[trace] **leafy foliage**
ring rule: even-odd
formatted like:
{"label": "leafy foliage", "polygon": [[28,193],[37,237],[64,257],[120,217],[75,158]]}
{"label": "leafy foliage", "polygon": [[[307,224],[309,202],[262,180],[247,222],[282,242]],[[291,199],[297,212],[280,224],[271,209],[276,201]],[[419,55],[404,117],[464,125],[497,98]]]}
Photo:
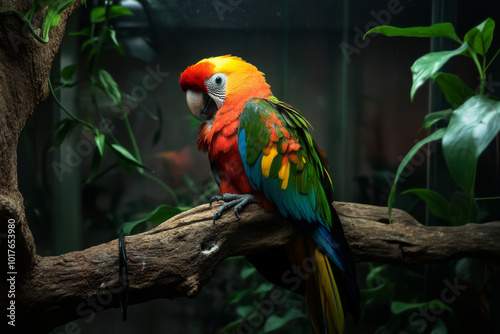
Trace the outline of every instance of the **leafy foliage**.
{"label": "leafy foliage", "polygon": [[[455,109],[462,105],[467,99],[475,95],[475,92],[471,89],[457,76],[453,74],[440,72],[437,72],[431,77],[441,90],[450,106]],[[439,113],[439,111],[430,114],[428,115]]]}
{"label": "leafy foliage", "polygon": [[[398,168],[388,200],[389,220],[394,202],[398,180],[407,164],[420,149],[429,143],[441,140],[443,155],[448,169],[460,191],[449,191],[453,195],[450,200],[442,194],[429,189],[409,189],[401,194],[414,194],[425,202],[430,213],[446,222],[456,225],[480,222],[486,214],[478,206],[475,194],[476,171],[479,157],[500,132],[500,109],[498,97],[485,95],[484,92],[488,69],[500,50],[491,57],[488,53],[492,42],[495,22],[489,18],[467,32],[462,41],[456,34],[452,25],[448,23],[441,23],[426,27],[399,28],[390,26],[382,26],[371,29],[367,34],[378,33],[388,36],[427,37],[438,37],[449,38],[459,45],[453,50],[428,53],[417,59],[411,67],[413,79],[410,95],[412,101],[419,88],[430,79],[437,85],[451,108],[430,113],[424,118],[423,127],[432,130],[430,135],[418,142],[406,155]],[[382,272],[387,272],[385,266],[373,267],[367,278],[369,289],[363,290],[361,294],[366,298],[365,311],[377,297],[382,299],[384,305],[389,304],[392,316],[387,323],[378,327],[377,333],[392,332],[404,328],[408,333],[419,332],[428,328],[427,322],[422,321],[423,328],[413,328],[408,324],[416,324],[414,315],[421,314],[422,310],[434,309],[434,314],[453,314],[452,308],[441,300],[424,301],[417,295],[400,298],[401,294],[393,292],[399,288],[390,282],[404,282],[404,279],[389,280],[382,276]],[[470,88],[455,74],[439,72],[442,66],[456,56],[466,56],[474,62],[480,77],[479,88],[477,92]],[[473,286],[480,292],[484,281],[480,274],[486,266],[474,259],[465,258],[457,261],[455,267],[456,278]],[[446,333],[448,329],[442,318],[434,322],[431,333]],[[379,285],[372,288],[374,276],[378,281]],[[495,197],[486,199],[499,199]],[[393,299],[398,295],[398,300]]]}
{"label": "leafy foliage", "polygon": [[[413,82],[410,96],[412,100],[417,90],[427,81],[431,79],[438,85],[452,109],[440,111],[427,115],[424,121],[424,127],[428,129],[439,121],[444,120],[450,120],[447,125],[437,130],[414,146],[400,164],[388,199],[389,219],[395,196],[397,181],[406,165],[417,151],[427,143],[437,140],[442,139],[443,152],[446,163],[451,175],[461,189],[469,198],[469,208],[476,207],[474,187],[475,183],[477,162],[480,155],[500,131],[500,106],[497,98],[484,95],[484,88],[487,75],[486,71],[499,52],[489,59],[487,54],[492,42],[495,22],[489,18],[466,33],[462,42],[457,36],[452,25],[448,23],[441,23],[426,27],[399,28],[390,26],[380,26],[369,30],[366,34],[379,33],[389,36],[428,37],[443,37],[451,39],[460,45],[457,49],[448,51],[432,52],[417,59],[411,68],[413,75]],[[457,75],[439,72],[440,68],[452,58],[461,55],[469,56],[475,63],[481,79],[478,96]],[[442,202],[444,198],[420,190],[413,192],[425,200],[432,212],[442,218],[449,221],[455,220],[449,211],[445,218],[443,211],[435,208],[443,208]],[[477,217],[472,215],[466,218],[462,223],[477,221]],[[471,213],[478,210],[468,209]]]}
{"label": "leafy foliage", "polygon": [[[11,14],[15,15],[25,22],[28,29],[34,38],[45,44],[49,42],[49,31],[58,25],[63,11],[75,3],[75,0],[35,0],[29,11],[25,15],[15,10],[9,9],[0,9],[0,14]],[[39,35],[36,31],[31,22],[35,13],[37,13],[47,8],[47,11],[40,29],[41,34]],[[83,0],[84,5],[87,1]]]}
{"label": "leafy foliage", "polygon": [[[85,183],[87,186],[117,166],[129,172],[135,172],[154,181],[164,188],[177,203],[177,196],[171,188],[153,175],[149,169],[143,164],[138,146],[129,120],[128,113],[123,106],[124,99],[134,99],[122,92],[112,74],[102,67],[102,61],[106,52],[113,49],[121,55],[125,54],[116,36],[116,31],[109,21],[125,15],[133,15],[128,8],[109,3],[104,6],[94,7],[90,12],[90,26],[70,35],[87,37],[80,47],[82,51],[88,49],[87,64],[88,78],[76,79],[80,67],[75,64],[67,66],[62,70],[54,88],[50,79],[49,84],[54,100],[69,117],[58,122],[55,127],[55,138],[49,151],[54,150],[74,131],[79,127],[92,134],[97,148],[93,154],[89,175]],[[66,87],[72,87],[83,82],[89,82],[91,95],[92,107],[85,119],[78,117],[64,106],[58,99],[55,92]],[[104,117],[97,99],[98,90],[104,93],[121,112],[121,117],[127,130],[132,149],[126,148],[113,134]],[[35,1],[33,6],[23,18],[30,21],[33,14],[49,7],[48,11],[43,24],[46,34],[46,40],[39,40],[44,43],[48,41],[48,31],[56,25],[64,8],[74,3],[74,0],[56,0],[52,1]],[[144,214],[144,218],[124,223],[119,229],[129,235],[135,227],[148,221],[155,223],[163,222],[174,215],[188,209],[184,207],[176,207],[161,205],[148,214]],[[155,133],[153,144],[157,143],[160,137],[162,124],[161,110],[158,108],[156,115],[140,103],[140,109],[159,123],[159,128]],[[111,154],[116,160],[115,164],[100,172],[101,163],[106,154]]]}
{"label": "leafy foliage", "polygon": [[409,162],[422,147],[430,142],[440,139],[445,135],[445,129],[440,129],[435,132],[431,134],[427,137],[417,143],[407,154],[403,159],[397,170],[393,185],[392,186],[388,201],[388,208],[389,220],[391,216],[392,206],[394,202],[396,186],[400,176],[408,162]]}
{"label": "leafy foliage", "polygon": [[477,161],[482,152],[496,136],[500,130],[500,103],[484,96],[474,96],[469,99],[452,113],[451,118],[442,142],[443,146],[443,154],[451,174],[463,191],[468,194],[473,198],[474,194],[474,182],[475,178]]}
{"label": "leafy foliage", "polygon": [[410,193],[414,194],[418,196],[425,201],[430,211],[436,216],[444,220],[448,221],[452,214],[451,205],[445,197],[438,193],[432,190],[428,189],[410,189],[402,193],[405,194]]}
{"label": "leafy foliage", "polygon": [[98,23],[103,22],[125,15],[131,15],[133,14],[131,10],[125,7],[117,5],[111,6],[103,6],[94,8],[91,13],[90,17],[91,23]]}
{"label": "leafy foliage", "polygon": [[244,283],[244,288],[233,292],[229,297],[228,303],[234,307],[239,318],[225,326],[220,332],[221,334],[246,332],[259,333],[289,333],[291,328],[295,328],[295,332],[307,332],[310,327],[309,321],[307,315],[300,310],[304,308],[304,300],[302,296],[290,291],[281,288],[267,281],[242,257],[228,259],[227,261],[232,261],[241,267],[240,272],[240,276]]}
{"label": "leafy foliage", "polygon": [[431,26],[425,27],[416,27],[400,28],[386,25],[382,25],[374,28],[365,33],[365,36],[371,33],[379,33],[388,36],[416,37],[446,37],[454,40],[460,43],[460,40],[456,34],[453,25],[449,23],[438,23]]}
{"label": "leafy foliage", "polygon": [[411,69],[413,76],[413,84],[411,88],[411,94],[410,96],[413,101],[416,92],[427,80],[435,76],[441,67],[453,57],[461,54],[467,50],[468,46],[467,42],[466,42],[455,50],[447,51],[432,52],[425,55],[416,60]]}

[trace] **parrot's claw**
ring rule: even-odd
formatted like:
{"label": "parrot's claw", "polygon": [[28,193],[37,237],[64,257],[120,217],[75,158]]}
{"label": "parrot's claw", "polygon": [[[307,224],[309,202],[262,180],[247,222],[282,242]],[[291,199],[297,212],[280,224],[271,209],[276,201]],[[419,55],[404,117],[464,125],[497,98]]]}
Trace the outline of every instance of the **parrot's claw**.
{"label": "parrot's claw", "polygon": [[234,213],[237,218],[240,219],[239,214],[248,204],[254,203],[258,203],[257,199],[254,195],[250,194],[232,194],[226,193],[222,195],[213,196],[210,201],[210,207],[214,201],[218,201],[223,200],[225,203],[221,205],[219,209],[215,212],[213,216],[213,220],[214,224],[218,218],[220,218],[223,212],[230,208],[233,208]]}

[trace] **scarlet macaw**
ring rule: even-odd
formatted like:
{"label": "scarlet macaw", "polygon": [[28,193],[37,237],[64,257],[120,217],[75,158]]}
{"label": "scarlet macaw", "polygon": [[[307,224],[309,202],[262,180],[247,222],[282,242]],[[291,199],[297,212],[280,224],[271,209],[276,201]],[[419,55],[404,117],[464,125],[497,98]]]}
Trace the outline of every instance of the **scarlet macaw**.
{"label": "scarlet macaw", "polygon": [[[284,217],[288,217],[299,225],[303,231],[302,235],[287,246],[287,260],[297,264],[303,264],[305,259],[315,259],[316,266],[311,275],[302,276],[302,285],[308,304],[308,312],[315,333],[344,333],[344,308],[356,318],[359,314],[359,296],[352,253],[346,241],[340,221],[332,205],[333,189],[327,166],[326,156],[313,139],[308,130],[310,125],[299,111],[274,97],[262,73],[254,66],[238,57],[227,55],[202,60],[186,69],[180,76],[180,88],[186,92],[187,105],[192,113],[201,123],[197,145],[199,150],[207,151],[214,177],[219,186],[221,196],[215,196],[212,200],[225,200],[224,204],[214,213],[214,222],[226,209],[233,208],[236,215],[249,203],[257,202],[271,210],[278,210]],[[271,276],[279,273],[265,273],[284,266],[274,259],[275,265],[263,262],[256,256],[253,262],[264,275],[284,287],[284,282]],[[284,254],[276,250],[275,255]]]}

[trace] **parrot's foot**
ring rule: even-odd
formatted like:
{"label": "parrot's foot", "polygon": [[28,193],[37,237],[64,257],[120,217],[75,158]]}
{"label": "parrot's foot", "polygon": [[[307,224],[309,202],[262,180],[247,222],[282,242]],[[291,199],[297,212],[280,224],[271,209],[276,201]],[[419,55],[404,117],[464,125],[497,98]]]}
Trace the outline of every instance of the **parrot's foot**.
{"label": "parrot's foot", "polygon": [[210,207],[212,204],[212,202],[221,200],[225,202],[213,215],[213,220],[214,224],[217,219],[221,216],[223,212],[230,208],[234,207],[233,211],[236,217],[240,219],[238,214],[248,205],[252,203],[258,203],[257,199],[254,195],[250,194],[234,194],[226,193],[222,195],[213,196],[210,201]]}

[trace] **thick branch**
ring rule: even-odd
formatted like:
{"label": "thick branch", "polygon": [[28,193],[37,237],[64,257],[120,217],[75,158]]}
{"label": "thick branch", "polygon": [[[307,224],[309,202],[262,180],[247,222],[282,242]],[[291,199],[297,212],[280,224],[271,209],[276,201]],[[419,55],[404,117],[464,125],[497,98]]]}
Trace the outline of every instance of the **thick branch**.
{"label": "thick branch", "polygon": [[[248,254],[288,243],[298,233],[298,229],[290,222],[255,205],[247,207],[239,220],[229,211],[214,225],[212,221],[213,208],[203,205],[181,214],[160,225],[153,230],[126,238],[130,284],[129,304],[134,304],[158,298],[194,297],[211,278],[217,265],[228,256]],[[350,203],[334,203],[343,223],[347,239],[351,245],[357,261],[376,261],[398,264],[406,264],[438,262],[464,256],[478,256],[500,261],[500,222],[456,227],[429,227],[421,225],[405,212],[395,209],[393,225],[387,224],[387,208]],[[59,256],[38,258],[37,264],[23,283],[20,290],[18,314],[31,320],[25,322],[19,318],[19,324],[34,324],[47,330],[77,318],[89,319],[96,312],[118,306],[120,287],[118,276],[118,241],[114,240],[88,249]]]}
{"label": "thick branch", "polygon": [[482,224],[469,224],[461,226],[430,226],[422,225],[407,213],[401,210],[393,210],[392,217],[393,223],[388,225],[387,208],[359,204],[335,202],[335,207],[341,219],[347,239],[358,262],[367,261],[376,261],[401,265],[436,263],[467,256],[485,258],[500,263],[500,222],[494,222]]}

